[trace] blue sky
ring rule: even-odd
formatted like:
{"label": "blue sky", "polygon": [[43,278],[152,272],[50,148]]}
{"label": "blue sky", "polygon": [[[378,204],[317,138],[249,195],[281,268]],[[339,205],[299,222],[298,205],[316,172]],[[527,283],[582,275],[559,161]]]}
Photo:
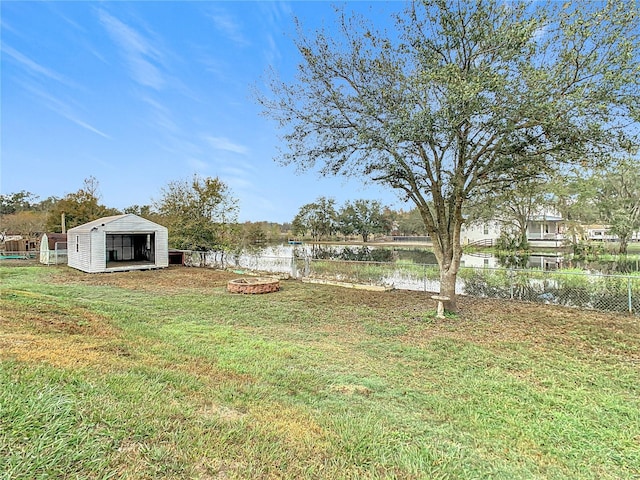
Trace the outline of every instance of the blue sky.
{"label": "blue sky", "polygon": [[[362,198],[379,200],[395,208],[409,208],[392,192],[354,180],[320,177],[314,171],[299,175],[293,166],[283,167],[274,161],[280,133],[273,122],[263,117],[251,91],[260,87],[270,65],[285,79],[291,79],[299,57],[293,45],[295,15],[309,30],[335,21],[333,2],[166,2],[59,2],[1,1],[1,192],[5,194],[27,189],[42,198],[76,192],[90,175],[99,181],[102,204],[121,209],[134,204],[148,204],[160,197],[162,187],[171,181],[190,178],[194,174],[222,178],[239,201],[239,220],[284,222],[292,220],[299,208],[321,196],[334,197],[338,204]],[[388,9],[402,9],[403,3],[373,2],[352,2],[343,5],[374,18],[377,24],[389,22]]]}

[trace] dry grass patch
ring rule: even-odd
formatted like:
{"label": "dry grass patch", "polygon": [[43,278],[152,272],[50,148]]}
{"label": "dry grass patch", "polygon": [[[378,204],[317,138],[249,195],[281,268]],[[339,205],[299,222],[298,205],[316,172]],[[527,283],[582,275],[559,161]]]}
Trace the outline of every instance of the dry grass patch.
{"label": "dry grass patch", "polygon": [[221,287],[226,287],[228,281],[239,276],[231,272],[209,268],[204,268],[174,266],[164,269],[121,272],[116,272],[105,274],[87,274],[68,268],[60,269],[58,274],[53,277],[58,284],[67,284],[74,283],[86,285],[109,286],[137,291],[171,293],[178,293],[189,291],[204,293],[211,293],[211,290]]}
{"label": "dry grass patch", "polygon": [[57,367],[70,368],[77,368],[91,365],[101,367],[120,361],[127,353],[117,341],[120,335],[119,329],[112,325],[109,319],[81,307],[60,306],[49,296],[31,292],[9,289],[3,291],[0,300],[0,358],[10,358],[26,362],[46,362]]}

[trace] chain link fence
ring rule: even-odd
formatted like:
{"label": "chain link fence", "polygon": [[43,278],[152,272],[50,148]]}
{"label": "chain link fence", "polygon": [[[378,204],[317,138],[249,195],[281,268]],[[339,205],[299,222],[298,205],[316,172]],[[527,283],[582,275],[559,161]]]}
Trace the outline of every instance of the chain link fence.
{"label": "chain link fence", "polygon": [[[624,312],[640,316],[640,274],[622,275],[608,275],[585,272],[580,270],[570,271],[556,271],[479,267],[461,267],[456,281],[456,293],[477,297],[509,299],[546,304],[554,304],[587,309],[616,312]],[[330,281],[387,286],[399,289],[429,292],[440,292],[440,276],[438,266],[399,261],[395,262],[386,262],[323,260],[301,257],[264,256],[255,254],[228,258],[227,267],[282,274],[296,278],[314,278]]]}

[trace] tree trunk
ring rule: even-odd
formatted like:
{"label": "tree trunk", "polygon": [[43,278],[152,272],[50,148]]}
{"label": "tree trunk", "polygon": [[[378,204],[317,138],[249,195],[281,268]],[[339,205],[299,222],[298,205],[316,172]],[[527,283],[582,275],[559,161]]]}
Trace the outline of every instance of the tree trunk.
{"label": "tree trunk", "polygon": [[527,233],[526,228],[522,231],[521,232],[520,237],[520,241],[517,249],[521,249],[528,250],[528,235]]}
{"label": "tree trunk", "polygon": [[517,221],[518,228],[519,232],[519,242],[515,249],[528,249],[528,244],[527,217],[520,217]]}
{"label": "tree trunk", "polygon": [[625,255],[627,254],[628,244],[628,237],[629,236],[625,235],[619,237],[620,244],[619,247],[619,254],[621,255]]}
{"label": "tree trunk", "polygon": [[457,306],[455,290],[455,285],[462,254],[462,248],[460,234],[463,220],[462,216],[461,199],[455,205],[450,216],[447,215],[446,207],[443,202],[438,210],[433,212],[426,206],[418,207],[428,232],[432,239],[434,252],[440,269],[440,295],[451,299],[444,304],[445,310],[452,312],[457,312]]}
{"label": "tree trunk", "polygon": [[447,302],[445,302],[445,311],[457,312],[457,306],[455,289],[457,274],[457,269],[449,268],[449,269],[441,271],[440,280],[440,296],[445,296],[451,299]]}
{"label": "tree trunk", "polygon": [[442,248],[442,242],[433,242],[434,253],[438,262],[440,270],[440,295],[448,297],[450,300],[445,303],[445,310],[455,313],[457,310],[455,287],[457,276],[459,270],[462,253],[462,249],[459,239],[459,227],[454,230],[453,241],[449,241],[448,248]]}

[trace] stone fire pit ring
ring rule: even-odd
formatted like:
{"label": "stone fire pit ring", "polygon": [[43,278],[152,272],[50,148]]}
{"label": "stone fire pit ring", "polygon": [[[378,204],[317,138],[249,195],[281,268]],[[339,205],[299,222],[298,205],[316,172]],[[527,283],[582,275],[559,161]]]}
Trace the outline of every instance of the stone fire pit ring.
{"label": "stone fire pit ring", "polygon": [[251,277],[249,278],[241,278],[230,280],[227,284],[227,290],[231,293],[256,294],[270,293],[278,291],[280,287],[278,278],[262,277]]}

